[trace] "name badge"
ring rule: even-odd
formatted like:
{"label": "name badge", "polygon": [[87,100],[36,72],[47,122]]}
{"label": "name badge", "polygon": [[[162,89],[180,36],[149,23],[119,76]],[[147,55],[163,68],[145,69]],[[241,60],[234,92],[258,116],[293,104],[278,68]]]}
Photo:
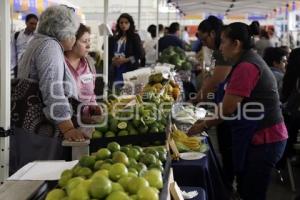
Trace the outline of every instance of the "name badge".
{"label": "name badge", "polygon": [[93,74],[90,73],[90,74],[81,75],[80,78],[80,80],[83,82],[81,83],[87,84],[85,83],[89,83],[93,81]]}

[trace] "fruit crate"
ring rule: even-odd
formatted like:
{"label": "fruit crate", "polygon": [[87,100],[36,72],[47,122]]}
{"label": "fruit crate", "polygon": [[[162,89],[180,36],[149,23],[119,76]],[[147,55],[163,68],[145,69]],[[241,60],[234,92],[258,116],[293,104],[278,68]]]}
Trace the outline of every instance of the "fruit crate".
{"label": "fruit crate", "polygon": [[[171,157],[169,152],[168,151],[166,162],[164,163],[163,180],[163,188],[160,190],[159,197],[160,200],[167,200],[167,198],[169,195],[168,184],[169,186],[169,178],[171,166]],[[49,192],[53,189],[58,188],[58,181],[45,181],[39,189],[35,191],[35,193],[31,195],[30,200],[45,200],[46,197],[48,192]]]}
{"label": "fruit crate", "polygon": [[131,135],[123,136],[109,137],[105,137],[94,139],[93,138],[90,142],[89,148],[91,153],[96,152],[99,148],[107,146],[108,143],[112,142],[116,142],[120,144],[121,145],[127,145],[129,144],[142,146],[143,147],[156,145],[163,145],[167,142],[166,141],[168,134],[168,132],[158,133],[153,134],[149,133],[150,134]]}

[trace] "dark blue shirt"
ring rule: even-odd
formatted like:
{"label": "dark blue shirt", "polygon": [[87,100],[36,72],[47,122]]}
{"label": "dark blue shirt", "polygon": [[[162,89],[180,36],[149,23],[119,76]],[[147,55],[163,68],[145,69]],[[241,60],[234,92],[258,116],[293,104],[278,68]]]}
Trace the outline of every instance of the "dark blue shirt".
{"label": "dark blue shirt", "polygon": [[183,45],[183,41],[179,39],[176,35],[168,34],[170,35],[167,35],[159,39],[159,52],[163,52],[162,51],[170,46],[179,47],[183,49],[184,48]]}

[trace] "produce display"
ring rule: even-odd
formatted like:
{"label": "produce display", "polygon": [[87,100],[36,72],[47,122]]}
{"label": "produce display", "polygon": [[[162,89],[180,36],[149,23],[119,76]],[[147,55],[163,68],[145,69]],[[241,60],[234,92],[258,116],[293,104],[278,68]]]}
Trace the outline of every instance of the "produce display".
{"label": "produce display", "polygon": [[157,94],[162,93],[163,96],[166,101],[172,101],[177,100],[180,94],[180,88],[178,84],[173,80],[169,80],[164,78],[161,72],[156,74],[154,74],[149,77],[149,83],[144,87],[143,92],[144,93],[152,92]]}
{"label": "produce display", "polygon": [[179,85],[172,80],[166,79],[163,77],[162,73],[157,73],[149,76],[149,82],[143,89],[143,93],[135,95],[119,96],[110,95],[107,101],[105,102],[107,110],[106,117],[98,126],[93,134],[93,138],[100,138],[104,137],[108,138],[115,137],[132,135],[155,134],[165,133],[165,130],[173,102],[179,97],[180,93]]}
{"label": "produce display", "polygon": [[96,130],[93,134],[93,138],[110,137],[133,135],[154,134],[165,133],[165,129],[170,110],[170,104],[168,108],[160,103],[166,100],[164,96],[157,98],[154,93],[153,96],[149,96],[148,102],[144,102],[141,96],[137,95],[132,101],[134,102],[130,106],[130,102],[124,102],[124,100],[117,98],[108,102],[108,112],[106,120],[102,122],[100,126],[96,128]]}
{"label": "produce display", "polygon": [[206,110],[202,108],[198,107],[196,107],[193,105],[189,103],[184,103],[181,102],[174,104],[172,108],[172,118],[177,121],[183,123],[193,125],[197,120],[202,119],[204,118],[206,114]]}
{"label": "produce display", "polygon": [[133,199],[142,200],[159,200],[159,191],[163,186],[163,181],[162,177],[163,169],[163,164],[166,160],[167,156],[167,152],[165,148],[161,146],[155,147],[142,148],[138,146],[133,146],[129,145],[121,147],[118,143],[114,142],[108,144],[106,148],[102,148],[92,155],[85,155],[80,159],[78,164],[71,169],[63,172],[58,183],[58,187],[49,192],[45,200],[88,200],[92,199],[121,200],[129,200]]}
{"label": "produce display", "polygon": [[175,69],[179,71],[179,70],[183,70],[188,71],[192,69],[192,64],[188,59],[184,50],[178,47],[175,47],[171,46],[165,49],[164,49],[159,58],[158,61],[162,63],[167,63],[175,65]]}
{"label": "produce display", "polygon": [[200,152],[204,152],[206,151],[208,147],[206,144],[202,143],[199,137],[191,136],[189,136],[184,132],[178,129],[175,129],[171,134],[171,136],[174,140],[178,150],[180,153],[185,152],[189,152],[193,151]]}

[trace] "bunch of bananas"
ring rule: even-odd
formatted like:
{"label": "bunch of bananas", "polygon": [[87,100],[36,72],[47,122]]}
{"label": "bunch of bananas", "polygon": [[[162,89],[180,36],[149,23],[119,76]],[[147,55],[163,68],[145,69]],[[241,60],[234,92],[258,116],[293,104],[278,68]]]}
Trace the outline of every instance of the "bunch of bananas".
{"label": "bunch of bananas", "polygon": [[200,151],[201,147],[201,144],[199,138],[195,137],[189,137],[186,133],[182,131],[177,129],[172,132],[172,137],[175,141],[176,144],[179,151],[186,151],[190,150],[195,151]]}
{"label": "bunch of bananas", "polygon": [[118,111],[118,110],[122,110],[125,106],[135,98],[136,98],[135,95],[134,97],[127,98],[123,98],[119,97],[121,98],[114,97],[116,98],[111,98],[107,100],[104,101],[107,106],[108,112],[108,113],[112,113]]}

